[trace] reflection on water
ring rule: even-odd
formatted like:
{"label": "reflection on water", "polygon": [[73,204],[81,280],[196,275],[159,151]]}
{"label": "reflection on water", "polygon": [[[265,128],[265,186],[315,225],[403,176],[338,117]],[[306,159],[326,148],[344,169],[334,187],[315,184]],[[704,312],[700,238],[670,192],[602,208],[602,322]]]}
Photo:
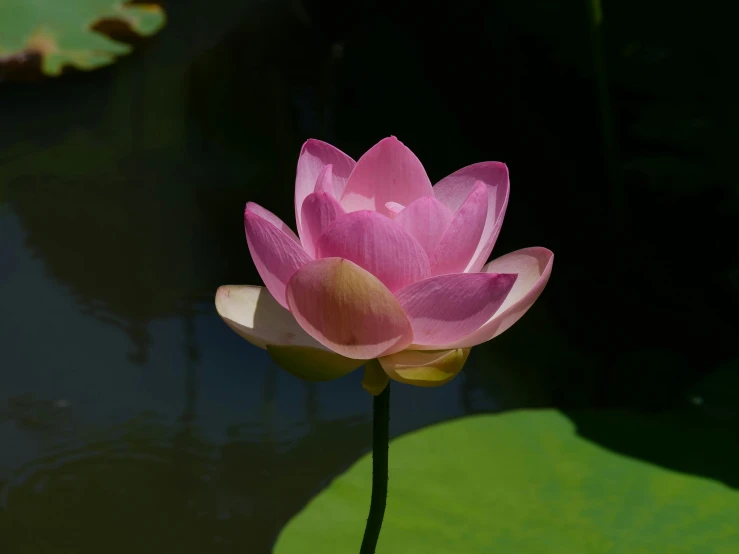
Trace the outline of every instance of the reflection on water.
{"label": "reflection on water", "polygon": [[[326,479],[353,461],[365,448],[369,427],[365,417],[355,417],[337,422],[320,423],[300,439],[282,441],[256,432],[249,426],[232,425],[227,438],[220,446],[208,442],[193,429],[174,431],[155,416],[148,414],[116,428],[101,429],[104,439],[57,447],[44,456],[14,470],[0,491],[0,509],[12,520],[10,543],[18,548],[51,547],[61,551],[98,552],[101,546],[111,551],[175,549],[185,552],[231,552],[248,544],[256,552],[266,552],[282,524],[310,498]],[[328,441],[338,444],[328,456],[321,446]]]}
{"label": "reflection on water", "polygon": [[[4,274],[0,297],[4,317],[0,319],[4,363],[0,376],[0,444],[13,445],[0,453],[0,526],[4,539],[18,551],[51,551],[98,552],[101,544],[112,552],[138,550],[150,552],[173,547],[185,552],[231,552],[248,544],[256,552],[267,552],[279,530],[319,489],[369,448],[371,398],[361,389],[359,373],[320,386],[304,383],[275,367],[262,351],[237,338],[213,312],[211,304],[191,303],[174,316],[152,314],[147,322],[148,356],[144,359],[130,358],[130,338],[122,327],[107,325],[84,309],[66,284],[61,284],[47,271],[45,262],[29,251],[19,219],[5,210],[0,218],[5,251],[13,254],[13,270]],[[394,435],[463,413],[459,399],[463,379],[433,392],[403,386],[394,393]],[[42,333],[42,347],[31,349],[32,337]]]}

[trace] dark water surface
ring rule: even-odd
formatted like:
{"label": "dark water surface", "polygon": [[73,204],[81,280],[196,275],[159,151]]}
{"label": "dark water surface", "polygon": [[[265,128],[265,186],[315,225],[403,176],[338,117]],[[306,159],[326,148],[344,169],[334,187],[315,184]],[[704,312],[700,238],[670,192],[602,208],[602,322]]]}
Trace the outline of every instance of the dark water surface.
{"label": "dark water surface", "polygon": [[279,370],[262,351],[238,338],[215,314],[213,295],[220,284],[260,284],[244,241],[242,214],[245,201],[257,201],[292,224],[294,170],[301,143],[310,136],[330,141],[356,158],[378,140],[393,133],[417,153],[434,181],[472,162],[494,159],[508,162],[512,177],[512,200],[494,256],[525,246],[544,245],[556,252],[553,278],[540,301],[517,326],[492,343],[474,350],[461,377],[437,390],[394,385],[391,430],[393,436],[464,414],[524,407],[629,409],[636,417],[674,417],[676,431],[687,421],[709,431],[700,446],[635,425],[627,429],[571,412],[582,435],[618,451],[738,486],[737,453],[739,253],[736,242],[739,195],[733,161],[739,140],[732,52],[722,41],[722,23],[670,4],[673,16],[702,39],[697,46],[680,35],[632,1],[611,7],[606,46],[616,149],[604,142],[585,3],[556,8],[544,3],[497,2],[483,8],[466,0],[435,9],[420,3],[243,2],[222,0],[205,3],[167,2],[170,22],[165,30],[112,68],[35,84],[0,83],[0,551],[9,553],[268,552],[279,530],[320,488],[370,448],[371,397],[360,387],[360,371],[328,384],[308,385]]}

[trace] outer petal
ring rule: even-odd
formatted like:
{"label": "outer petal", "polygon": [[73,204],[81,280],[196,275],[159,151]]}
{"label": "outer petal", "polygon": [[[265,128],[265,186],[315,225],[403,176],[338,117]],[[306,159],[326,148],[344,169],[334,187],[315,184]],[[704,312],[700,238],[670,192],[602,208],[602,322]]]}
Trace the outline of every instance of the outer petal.
{"label": "outer petal", "polygon": [[451,274],[435,276],[413,284],[403,289],[395,295],[412,325],[415,345],[432,346],[447,344],[469,335],[489,320],[501,305],[512,288],[517,278],[515,274],[480,273],[476,274]]}
{"label": "outer petal", "polygon": [[245,339],[260,348],[268,350],[272,358],[283,368],[297,377],[313,381],[322,381],[337,378],[355,369],[361,364],[361,360],[351,360],[328,350],[309,335],[301,328],[291,313],[278,304],[265,287],[253,286],[221,286],[216,293],[216,309],[228,326]]}
{"label": "outer petal", "polygon": [[365,153],[359,160],[346,185],[341,201],[342,206],[349,212],[360,210],[373,210],[389,216],[391,211],[386,207],[386,203],[391,202],[407,205],[419,197],[433,195],[431,184],[422,164],[410,150],[393,136],[382,140]]}
{"label": "outer petal", "polygon": [[450,381],[460,372],[468,357],[471,349],[451,349],[453,350],[425,351],[406,350],[392,355],[379,358],[379,362],[388,376],[397,381],[418,386],[427,387],[440,386]]}
{"label": "outer petal", "polygon": [[295,193],[295,204],[297,227],[301,234],[301,209],[304,199],[314,191],[320,173],[327,164],[332,164],[333,195],[338,199],[342,196],[345,185],[356,163],[354,160],[341,151],[331,145],[316,139],[310,139],[303,144],[297,166]]}
{"label": "outer petal", "polygon": [[[248,246],[256,267],[266,286],[277,301],[286,308],[285,295],[285,288],[288,281],[295,271],[311,259],[296,240],[285,232],[270,220],[266,219],[260,214],[267,211],[253,203],[248,203],[245,212],[245,229]],[[269,214],[275,219],[281,223],[275,215]]]}
{"label": "outer petal", "polygon": [[464,272],[475,253],[480,241],[486,222],[488,207],[488,193],[486,185],[479,181],[472,188],[468,197],[455,214],[434,252],[430,257],[431,271],[433,275]]}
{"label": "outer petal", "polygon": [[298,378],[310,381],[325,381],[332,380],[347,374],[361,366],[363,361],[344,357],[324,348],[315,348],[299,346],[289,346],[267,345],[267,349],[272,359],[281,367]]}
{"label": "outer petal", "polygon": [[288,346],[303,346],[323,349],[323,346],[304,331],[290,312],[280,305],[265,287],[244,285],[227,285],[219,288],[216,294],[215,304],[218,313],[229,327],[242,337],[259,348],[266,349],[268,344]]}
{"label": "outer petal", "polygon": [[505,164],[498,162],[483,162],[468,166],[459,170],[443,179],[433,187],[436,197],[453,212],[460,207],[477,181],[485,183],[488,187],[489,207],[485,226],[478,246],[466,269],[466,272],[476,272],[480,270],[487,260],[499,234],[509,197],[509,177],[508,170]]}
{"label": "outer petal", "polygon": [[300,245],[300,240],[293,230],[278,217],[268,210],[250,201],[245,208],[269,222],[282,231]]}
{"label": "outer petal", "polygon": [[331,195],[325,192],[314,192],[307,196],[302,205],[302,233],[303,245],[307,253],[312,257],[316,257],[316,245],[323,232],[333,225],[336,220],[345,213],[338,201]]}
{"label": "outer petal", "polygon": [[[433,196],[425,196],[417,199],[399,212],[394,221],[412,235],[424,249],[430,259],[433,253],[443,236],[453,218],[452,212]],[[395,206],[388,206],[389,209],[394,210]]]}
{"label": "outer petal", "polygon": [[511,291],[503,303],[493,316],[482,326],[477,330],[459,340],[450,343],[445,347],[470,347],[490,340],[504,332],[523,316],[541,294],[547,283],[552,270],[554,254],[546,248],[538,247],[532,247],[519,250],[505,255],[491,262],[485,266],[484,271],[491,274],[498,272],[517,273],[518,277]]}
{"label": "outer petal", "polygon": [[364,210],[344,215],[320,237],[316,248],[317,258],[340,257],[351,261],[373,274],[392,292],[430,275],[428,257],[419,243],[407,232],[392,220],[375,212]]}
{"label": "outer petal", "polygon": [[287,286],[287,301],[291,311],[302,328],[326,347],[346,357],[365,360],[399,351],[407,347],[412,341],[412,333],[410,324],[398,302],[392,294],[376,277],[350,261],[339,258],[327,258],[308,263],[295,274]]}

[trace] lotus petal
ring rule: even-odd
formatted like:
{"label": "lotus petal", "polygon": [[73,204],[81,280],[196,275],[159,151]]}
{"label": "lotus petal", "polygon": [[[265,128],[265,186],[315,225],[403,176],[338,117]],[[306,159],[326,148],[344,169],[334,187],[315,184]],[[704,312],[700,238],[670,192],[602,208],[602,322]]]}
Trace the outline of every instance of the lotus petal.
{"label": "lotus petal", "polygon": [[488,259],[499,234],[508,202],[509,194],[509,177],[508,170],[505,164],[498,162],[482,162],[465,167],[444,178],[433,187],[435,196],[454,213],[464,203],[472,189],[479,180],[488,186],[488,200],[489,204],[485,226],[479,243],[472,258],[464,272],[478,272]]}
{"label": "lotus petal", "polygon": [[470,273],[440,275],[414,283],[395,294],[409,320],[413,329],[413,345],[433,346],[451,343],[474,332],[490,319],[502,304],[512,288],[517,278],[516,274],[483,273],[471,274]]}
{"label": "lotus petal", "polygon": [[453,379],[462,370],[471,349],[450,349],[452,350],[426,351],[405,350],[388,356],[381,357],[378,360],[386,374],[394,380],[408,384],[425,387],[431,387],[443,385]]}
{"label": "lotus petal", "polygon": [[341,258],[326,258],[308,263],[295,273],[287,286],[287,302],[292,313],[303,329],[320,343],[333,351],[350,358],[367,360],[399,351],[407,347],[412,341],[411,326],[397,300],[379,279],[352,262]]}
{"label": "lotus petal", "polygon": [[318,178],[326,165],[332,164],[332,193],[335,198],[340,199],[350,174],[357,163],[340,150],[329,144],[315,139],[310,139],[303,144],[297,166],[295,192],[295,204],[297,227],[300,235],[302,236],[302,217],[301,210],[304,199],[310,194],[315,191]]}
{"label": "lotus petal", "polygon": [[480,241],[486,222],[488,207],[488,186],[478,181],[472,188],[468,197],[453,216],[430,259],[431,271],[432,275],[436,275],[448,273],[461,273],[465,271],[475,253]]}
{"label": "lotus petal", "polygon": [[385,206],[389,202],[407,205],[419,197],[433,195],[431,184],[423,166],[416,156],[404,145],[393,136],[382,140],[365,153],[358,161],[348,180],[340,201],[347,212],[362,210],[373,210],[389,217],[391,211]]}
{"label": "lotus petal", "polygon": [[399,212],[394,221],[412,235],[424,249],[430,260],[454,216],[448,208],[431,195],[417,199]]}
{"label": "lotus petal", "polygon": [[325,231],[318,241],[316,258],[340,257],[351,261],[373,274],[393,292],[409,284],[430,276],[428,256],[418,242],[406,231],[390,219],[375,212],[364,210],[346,214],[338,219],[332,227]]}
{"label": "lotus petal", "polygon": [[484,272],[491,274],[501,272],[518,274],[518,278],[507,297],[492,317],[478,329],[469,335],[448,344],[447,347],[470,347],[491,340],[509,328],[523,316],[539,297],[544,289],[551,274],[554,255],[550,250],[540,247],[531,247],[512,252],[494,260],[484,267]]}
{"label": "lotus petal", "polygon": [[244,220],[247,242],[252,258],[259,273],[270,292],[277,302],[286,307],[285,296],[285,288],[288,281],[295,271],[311,259],[296,240],[274,223],[272,218],[281,221],[272,214],[269,220],[260,215],[267,211],[253,203],[248,203],[245,211]]}

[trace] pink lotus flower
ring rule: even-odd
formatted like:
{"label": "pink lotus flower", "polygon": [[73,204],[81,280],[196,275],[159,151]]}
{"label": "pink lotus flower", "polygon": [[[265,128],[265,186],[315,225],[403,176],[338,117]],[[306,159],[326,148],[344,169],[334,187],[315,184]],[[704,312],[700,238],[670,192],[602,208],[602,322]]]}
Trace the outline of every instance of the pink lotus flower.
{"label": "pink lotus flower", "polygon": [[551,273],[553,253],[543,247],[525,248],[486,263],[500,231],[509,196],[508,169],[502,162],[481,162],[461,169],[432,185],[419,159],[394,136],[380,141],[356,162],[333,146],[317,140],[306,141],[298,160],[295,201],[298,236],[274,214],[253,203],[246,204],[245,227],[249,251],[266,286],[222,286],[216,294],[216,308],[229,327],[255,345],[267,349],[278,364],[300,378],[322,381],[342,376],[370,360],[378,360],[366,366],[364,387],[377,395],[390,379],[421,386],[436,386],[450,381],[461,369],[472,347],[496,337],[516,322],[541,294]]}

